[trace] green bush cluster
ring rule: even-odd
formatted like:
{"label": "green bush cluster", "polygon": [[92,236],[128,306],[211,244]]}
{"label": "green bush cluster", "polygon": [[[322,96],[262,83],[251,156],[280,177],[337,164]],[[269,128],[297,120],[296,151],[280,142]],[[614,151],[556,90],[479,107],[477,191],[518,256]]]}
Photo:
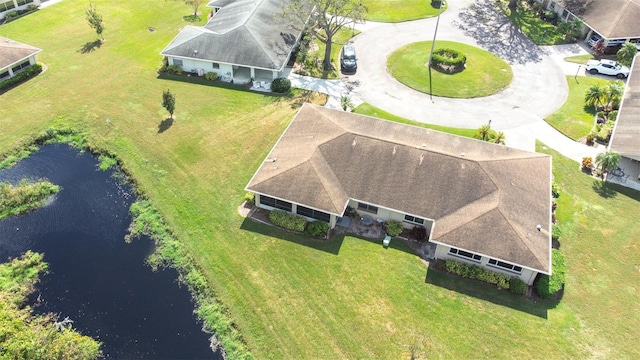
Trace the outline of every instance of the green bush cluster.
{"label": "green bush cluster", "polygon": [[599,124],[596,128],[597,132],[595,135],[596,140],[600,142],[607,143],[609,140],[613,131],[614,126],[615,122],[611,120],[607,120],[605,124],[601,126]]}
{"label": "green bush cluster", "polygon": [[456,50],[445,48],[441,49],[438,49],[434,51],[431,62],[432,66],[449,73],[458,72],[464,69],[466,61],[466,56],[460,52]]}
{"label": "green bush cluster", "polygon": [[5,18],[6,22],[9,22],[23,15],[31,12],[36,10],[37,6],[33,4],[31,4],[25,9],[12,11],[5,14]]}
{"label": "green bush cluster", "polygon": [[218,73],[214,72],[207,72],[204,76],[206,80],[214,81],[218,79],[219,77]]}
{"label": "green bush cluster", "polygon": [[289,79],[285,78],[277,78],[272,81],[271,88],[271,90],[276,93],[287,93],[290,91],[291,87],[291,83]]}
{"label": "green bush cluster", "polygon": [[536,293],[542,298],[549,298],[562,289],[565,283],[566,271],[566,265],[564,256],[558,249],[552,249],[552,276],[544,275],[541,276],[536,284]]}
{"label": "green bush cluster", "polygon": [[391,220],[387,223],[386,227],[386,231],[387,235],[394,237],[395,237],[401,234],[403,230],[403,226],[401,222],[392,220]]}
{"label": "green bush cluster", "polygon": [[561,235],[561,230],[558,226],[558,225],[553,224],[555,225],[552,225],[552,240],[554,241],[558,241]]}
{"label": "green bush cluster", "polygon": [[0,219],[10,216],[16,216],[41,206],[47,197],[60,191],[60,187],[47,181],[41,180],[37,182],[31,182],[24,178],[15,186],[8,183],[0,182]]}
{"label": "green bush cluster", "polygon": [[322,237],[326,236],[329,230],[329,225],[327,222],[321,221],[313,221],[308,223],[306,227],[305,233],[311,236],[318,237]]}
{"label": "green bush cluster", "polygon": [[509,282],[509,289],[512,293],[517,294],[525,294],[527,289],[527,284],[523,281],[516,277],[511,277],[510,281]]}
{"label": "green bush cluster", "polygon": [[269,219],[274,225],[290,230],[300,232],[304,231],[307,223],[306,219],[300,216],[293,214],[291,214],[281,210],[272,210],[269,215]]}
{"label": "green bush cluster", "polygon": [[169,73],[178,74],[182,74],[183,71],[181,66],[175,65],[169,65],[168,67],[167,65],[166,71]]}
{"label": "green bush cluster", "polygon": [[445,268],[447,271],[466,278],[474,279],[489,283],[494,284],[500,289],[506,289],[510,288],[510,281],[511,277],[507,275],[501,274],[472,265],[453,260],[445,260]]}
{"label": "green bush cluster", "polygon": [[11,78],[0,82],[0,92],[2,92],[32,77],[33,77],[42,72],[42,66],[39,64],[34,64],[18,74]]}

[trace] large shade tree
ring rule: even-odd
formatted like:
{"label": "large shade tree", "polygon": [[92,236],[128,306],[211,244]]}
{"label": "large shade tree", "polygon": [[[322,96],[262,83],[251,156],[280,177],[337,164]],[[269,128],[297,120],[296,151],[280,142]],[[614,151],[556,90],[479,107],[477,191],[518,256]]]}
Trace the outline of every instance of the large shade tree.
{"label": "large shade tree", "polygon": [[[325,52],[323,62],[323,68],[326,70],[332,70],[331,57],[331,51],[333,42],[333,38],[340,30],[353,24],[363,22],[367,9],[360,0],[293,0],[283,9],[282,16],[283,21],[288,22],[294,20],[295,22],[306,23],[305,31],[311,34],[325,45]],[[310,14],[311,8],[315,9]]]}

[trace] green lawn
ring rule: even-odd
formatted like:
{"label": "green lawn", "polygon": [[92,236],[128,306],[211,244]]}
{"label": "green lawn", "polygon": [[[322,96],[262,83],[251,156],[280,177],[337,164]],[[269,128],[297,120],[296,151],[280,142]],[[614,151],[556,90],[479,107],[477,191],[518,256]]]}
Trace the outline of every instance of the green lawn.
{"label": "green lawn", "polygon": [[[89,53],[79,52],[83,45],[97,38],[84,20],[84,4],[67,0],[1,27],[0,34],[44,49],[38,59],[47,65],[48,71],[0,96],[0,153],[8,152],[50,126],[70,125],[87,132],[91,144],[115,153],[196,260],[212,290],[227,308],[229,315],[256,359],[302,359],[409,358],[409,348],[416,343],[432,358],[639,358],[635,337],[640,314],[637,282],[640,232],[633,219],[640,209],[637,198],[621,193],[605,199],[592,189],[592,180],[578,173],[578,165],[559,156],[555,162],[556,180],[563,191],[559,213],[565,235],[561,240],[568,264],[567,290],[561,303],[530,301],[474,282],[451,278],[430,269],[398,241],[386,250],[379,243],[348,236],[325,241],[315,241],[245,220],[237,212],[246,184],[296,112],[305,94],[281,97],[159,78],[155,71],[161,62],[158,54],[184,24],[181,17],[191,10],[181,2],[94,0],[105,21],[105,44]],[[161,105],[162,91],[168,89],[176,95],[176,119],[170,128],[159,134],[158,126],[168,115]],[[114,126],[104,123],[108,117]]]}
{"label": "green lawn", "polygon": [[[586,65],[588,60],[597,59],[591,54],[585,54],[581,55],[578,55],[564,58],[564,61],[575,63],[579,64]],[[617,60],[615,55],[605,55],[601,57],[601,58],[613,60]]]}
{"label": "green lawn", "polygon": [[597,84],[603,85],[608,84],[606,80],[593,77],[577,76],[577,82],[573,76],[567,76],[569,88],[569,95],[566,101],[560,109],[546,117],[545,120],[552,126],[570,138],[576,140],[583,138],[590,132],[594,124],[595,110],[593,106],[586,106],[584,101],[585,95],[590,86]]}
{"label": "green lawn", "polygon": [[368,103],[363,103],[355,108],[353,112],[360,114],[374,117],[389,120],[400,123],[427,128],[461,136],[473,138],[477,129],[456,128],[422,123],[397,116],[376,107]]}
{"label": "green lawn", "polygon": [[499,5],[501,9],[510,20],[527,36],[537,45],[550,45],[563,44],[565,43],[563,35],[557,30],[556,26],[539,18],[534,11],[531,10],[527,4],[520,4],[514,13],[507,8],[508,0],[500,0]]}
{"label": "green lawn", "polygon": [[[367,21],[384,22],[401,22],[437,16],[439,9],[433,7],[429,0],[364,0],[363,2],[368,10],[366,17]],[[446,3],[441,12],[446,11],[447,7]]]}
{"label": "green lawn", "polygon": [[[511,82],[513,76],[511,68],[507,63],[494,54],[472,46],[460,43],[448,41],[437,41],[434,49],[448,48],[456,50],[464,54],[467,59],[465,69],[459,73],[447,74],[432,69],[433,95],[454,98],[471,98],[492,95],[508,87]],[[414,89],[422,92],[429,93],[429,69],[428,64],[432,40],[409,44],[395,51],[388,57],[387,64],[388,70],[397,80]]]}

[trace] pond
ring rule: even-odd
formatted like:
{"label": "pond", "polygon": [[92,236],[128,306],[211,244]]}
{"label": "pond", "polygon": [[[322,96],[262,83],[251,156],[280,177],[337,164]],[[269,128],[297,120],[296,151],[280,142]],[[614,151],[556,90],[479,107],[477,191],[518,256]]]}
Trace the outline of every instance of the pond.
{"label": "pond", "polygon": [[178,284],[176,270],[168,269],[153,272],[144,260],[154,249],[153,240],[144,237],[126,245],[124,238],[131,220],[127,210],[136,197],[131,188],[114,177],[114,170],[100,171],[95,157],[87,153],[81,153],[66,145],[48,145],[10,169],[0,171],[0,181],[14,183],[23,178],[38,179],[43,177],[63,188],[45,207],[19,217],[8,218],[0,221],[0,260],[5,261],[10,257],[16,257],[28,250],[44,253],[44,259],[49,265],[49,273],[42,276],[33,298],[37,300],[36,311],[57,313],[60,320],[68,316],[77,330],[103,342],[102,350],[107,358],[148,359],[223,359],[220,351],[213,352],[210,347],[210,335],[202,331],[202,326],[193,313],[194,306],[187,288]]}

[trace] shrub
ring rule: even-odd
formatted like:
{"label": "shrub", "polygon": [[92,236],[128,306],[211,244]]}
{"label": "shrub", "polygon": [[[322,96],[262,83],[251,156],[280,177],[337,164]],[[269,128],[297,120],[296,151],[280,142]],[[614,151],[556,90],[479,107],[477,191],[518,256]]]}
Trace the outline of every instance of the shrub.
{"label": "shrub", "polygon": [[607,115],[607,119],[615,122],[617,117],[618,111],[619,110],[614,110],[608,113],[610,114]]}
{"label": "shrub", "polygon": [[30,4],[28,5],[26,10],[29,11],[33,11],[37,9],[38,7],[38,6],[34,4]]}
{"label": "shrub", "polygon": [[403,226],[401,222],[392,220],[387,223],[386,227],[386,231],[389,236],[395,237],[401,234],[403,230]]}
{"label": "shrub", "polygon": [[289,230],[300,232],[304,232],[307,223],[306,219],[300,216],[293,214],[291,214],[281,210],[272,210],[269,215],[269,220],[275,225],[283,228]]}
{"label": "shrub", "polygon": [[[593,168],[594,166],[592,157],[584,157],[582,161],[582,168],[589,169]],[[587,140],[588,142],[588,139]]]}
{"label": "shrub", "polygon": [[291,83],[289,79],[285,78],[277,78],[272,81],[271,88],[273,92],[278,93],[287,93],[290,91],[291,87]]}
{"label": "shrub", "polygon": [[446,73],[450,73],[459,72],[463,70],[465,66],[466,61],[466,57],[460,52],[456,50],[450,49],[438,49],[434,51],[432,58],[432,67],[439,69]]}
{"label": "shrub", "polygon": [[596,132],[592,131],[586,136],[586,142],[588,145],[592,145],[595,139],[595,133]]}
{"label": "shrub", "polygon": [[556,249],[552,249],[552,276],[545,275],[541,275],[536,284],[536,291],[541,298],[549,298],[562,289],[564,285],[566,273],[566,268],[565,259],[562,253]]}
{"label": "shrub", "polygon": [[601,126],[599,131],[597,132],[595,136],[596,140],[603,143],[607,143],[609,140],[614,127],[614,122],[610,120],[608,120],[605,124]]}
{"label": "shrub", "polygon": [[559,227],[557,225],[553,225],[552,228],[552,240],[557,242],[561,235],[561,231]]}
{"label": "shrub", "polygon": [[509,289],[512,293],[517,294],[525,294],[526,292],[527,286],[525,282],[516,277],[512,277],[509,282]]}
{"label": "shrub", "polygon": [[326,236],[329,230],[329,225],[327,222],[321,221],[312,221],[307,224],[305,232],[306,233],[311,236],[318,237],[322,237]]}
{"label": "shrub", "polygon": [[496,273],[492,271],[472,265],[471,265],[454,260],[445,260],[445,268],[448,272],[467,278],[474,279],[489,283],[496,285],[500,289],[506,289],[510,287],[510,276],[503,274]]}
{"label": "shrub", "polygon": [[5,20],[8,21],[19,16],[21,14],[17,11],[12,11],[5,14]]}
{"label": "shrub", "polygon": [[183,71],[181,66],[177,65],[170,65],[168,66],[167,67],[167,72],[169,73],[178,74],[182,74]]}
{"label": "shrub", "polygon": [[13,77],[2,82],[0,82],[0,93],[30,78],[35,76],[41,72],[42,72],[42,66],[39,64],[35,64],[24,70]]}
{"label": "shrub", "polygon": [[248,203],[255,204],[255,194],[251,192],[246,192],[244,196],[244,200]]}
{"label": "shrub", "polygon": [[218,73],[214,72],[207,72],[204,76],[206,80],[214,81],[218,79],[219,77]]}
{"label": "shrub", "polygon": [[559,189],[558,191],[557,184],[554,182],[552,182],[552,197],[555,198],[559,198],[560,194],[559,193]]}

